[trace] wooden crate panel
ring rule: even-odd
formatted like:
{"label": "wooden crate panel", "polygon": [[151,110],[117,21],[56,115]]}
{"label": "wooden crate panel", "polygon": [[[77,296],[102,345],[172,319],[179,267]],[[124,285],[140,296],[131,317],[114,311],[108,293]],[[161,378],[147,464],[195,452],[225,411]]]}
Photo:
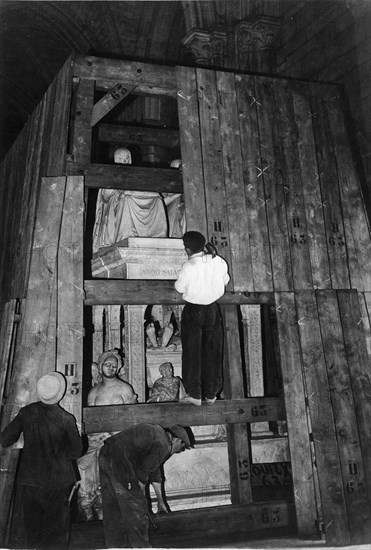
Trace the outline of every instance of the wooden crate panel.
{"label": "wooden crate panel", "polygon": [[323,346],[327,369],[327,374],[336,432],[343,483],[345,490],[345,498],[351,544],[358,544],[368,541],[370,529],[370,509],[367,496],[365,475],[356,415],[354,398],[342,326],[342,321],[337,298],[336,291],[317,291],[317,303]]}
{"label": "wooden crate panel", "polygon": [[282,172],[284,196],[286,211],[291,262],[292,268],[293,286],[295,290],[301,290],[312,288],[313,284],[310,257],[309,240],[306,221],[304,199],[305,190],[301,178],[300,163],[297,145],[299,139],[300,131],[296,123],[291,89],[285,81],[275,82],[274,91],[274,110],[276,114],[277,126],[277,141],[280,145],[280,153],[282,160]]}
{"label": "wooden crate panel", "polygon": [[342,102],[338,92],[330,89],[325,96],[324,106],[329,122],[329,126],[334,148],[344,222],[345,237],[351,283],[351,287],[363,291],[371,291],[371,239],[370,228],[361,191],[360,184],[347,132],[347,127],[344,119]]}
{"label": "wooden crate panel", "polygon": [[307,396],[307,400],[311,423],[320,490],[321,504],[326,532],[326,543],[332,545],[350,544],[350,535],[347,520],[347,513],[340,465],[338,448],[324,353],[322,343],[315,295],[315,291],[302,291],[295,295],[303,363],[303,371]]}
{"label": "wooden crate panel", "polygon": [[198,108],[196,75],[194,69],[182,67],[177,67],[176,71],[177,83],[179,91],[177,97],[182,165],[183,187],[186,217],[187,230],[197,230],[207,236],[207,222],[201,151],[200,132],[200,122]]}
{"label": "wooden crate panel", "polygon": [[276,293],[276,304],[280,355],[285,401],[293,481],[298,532],[300,536],[314,536],[315,530],[316,512],[311,453],[305,396],[305,389],[298,322],[295,305],[294,293]]}
{"label": "wooden crate panel", "polygon": [[311,109],[310,116],[313,124],[317,153],[318,172],[315,177],[319,179],[321,188],[322,202],[326,234],[326,242],[329,260],[331,281],[331,285],[333,289],[350,287],[350,278],[348,266],[342,207],[339,185],[339,181],[334,150],[328,124],[328,119],[324,105],[323,98],[324,93],[321,85],[310,84],[311,94]]}
{"label": "wooden crate panel", "polygon": [[208,238],[217,248],[220,255],[228,262],[231,279],[228,288],[234,289],[233,282],[233,266],[231,258],[231,244],[226,207],[227,202],[223,171],[223,161],[217,93],[215,72],[211,70],[196,69],[199,107],[202,159],[204,175],[204,184],[207,215],[207,232]]}
{"label": "wooden crate panel", "polygon": [[313,288],[331,288],[331,282],[324,217],[324,213],[318,171],[315,140],[313,130],[310,102],[310,93],[307,87],[300,84],[290,83],[294,112],[293,116],[298,129],[297,139],[298,159],[304,204],[306,232],[308,239]]}
{"label": "wooden crate panel", "polygon": [[[216,72],[218,105],[221,143],[222,156],[224,171],[225,203],[228,222],[229,236],[228,243],[230,251],[231,268],[233,275],[233,287],[235,291],[242,290],[254,290],[252,275],[252,267],[248,218],[248,213],[245,202],[240,137],[238,129],[239,125],[239,118],[237,104],[237,96],[235,86],[235,81],[233,73]],[[214,228],[214,237],[218,242],[218,235]],[[223,248],[223,240],[218,246]]]}
{"label": "wooden crate panel", "polygon": [[[260,162],[258,119],[257,111],[263,107],[255,98],[255,84],[253,76],[235,74],[235,78],[237,97],[239,127],[244,189],[241,193],[241,201],[245,198],[247,213],[247,224],[249,236],[249,248],[251,256],[252,272],[252,285],[254,291],[273,291],[273,280],[268,231],[266,207],[263,179],[259,173],[258,167]],[[243,233],[233,245],[239,255],[239,248],[244,249],[245,245]]]}
{"label": "wooden crate panel", "polygon": [[264,184],[272,265],[273,284],[275,291],[285,291],[293,289],[292,268],[289,243],[289,234],[286,216],[286,211],[282,175],[282,166],[275,119],[274,97],[273,93],[274,85],[272,78],[262,77],[255,77],[255,98],[261,105],[258,111],[258,118],[260,141],[260,160],[257,167],[258,176],[262,178]]}

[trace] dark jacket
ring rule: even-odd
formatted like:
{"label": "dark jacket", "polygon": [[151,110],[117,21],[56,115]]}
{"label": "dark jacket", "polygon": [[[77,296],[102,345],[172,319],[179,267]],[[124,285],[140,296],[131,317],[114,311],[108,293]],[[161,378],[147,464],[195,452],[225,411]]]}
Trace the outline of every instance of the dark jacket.
{"label": "dark jacket", "polygon": [[63,409],[58,404],[48,405],[38,402],[23,407],[15,418],[0,434],[0,441],[3,446],[7,447],[15,443],[23,432],[24,438],[24,446],[21,452],[19,468],[16,483],[29,486],[57,488],[69,486],[76,482],[76,475],[71,461],[78,458],[82,451],[82,441],[79,435],[74,417]]}

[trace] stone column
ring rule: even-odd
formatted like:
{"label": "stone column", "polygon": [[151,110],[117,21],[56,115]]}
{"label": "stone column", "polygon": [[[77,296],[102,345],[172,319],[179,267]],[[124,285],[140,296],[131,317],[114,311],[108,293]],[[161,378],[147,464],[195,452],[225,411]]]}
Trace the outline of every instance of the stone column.
{"label": "stone column", "polygon": [[138,402],[141,403],[145,402],[146,382],[146,368],[145,347],[144,314],[146,306],[131,306],[124,306],[125,318],[125,363],[128,367],[128,381],[133,387],[135,392],[138,396]]}
{"label": "stone column", "polygon": [[97,361],[100,354],[103,353],[104,346],[103,341],[103,316],[104,306],[92,306],[93,316],[93,323],[94,327],[93,340],[93,361]]}
{"label": "stone column", "polygon": [[226,33],[222,31],[208,31],[200,29],[192,29],[185,37],[182,42],[185,47],[191,54],[196,64],[204,66],[223,66],[226,42]]}
{"label": "stone column", "polygon": [[[262,347],[261,305],[246,305],[240,305],[242,316],[244,333],[245,347],[245,358],[247,370],[247,383],[249,396],[254,397],[260,397],[264,396],[263,360]],[[272,435],[268,422],[251,423],[251,431],[253,436],[263,436]]]}
{"label": "stone column", "polygon": [[242,70],[266,73],[272,73],[275,68],[274,46],[277,36],[279,28],[279,20],[274,17],[263,15],[257,15],[251,18],[242,20],[234,27],[237,67]]}

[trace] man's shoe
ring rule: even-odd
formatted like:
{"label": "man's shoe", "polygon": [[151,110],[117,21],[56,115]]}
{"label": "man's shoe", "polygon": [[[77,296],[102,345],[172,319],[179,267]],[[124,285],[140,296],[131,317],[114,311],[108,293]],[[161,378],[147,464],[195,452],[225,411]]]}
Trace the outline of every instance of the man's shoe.
{"label": "man's shoe", "polygon": [[211,399],[207,398],[205,398],[205,400],[206,404],[211,405],[213,405],[215,402],[216,401],[216,397],[215,397]]}
{"label": "man's shoe", "polygon": [[191,396],[187,395],[178,402],[184,404],[189,404],[189,403],[193,404],[197,406],[201,406],[201,399],[192,398]]}

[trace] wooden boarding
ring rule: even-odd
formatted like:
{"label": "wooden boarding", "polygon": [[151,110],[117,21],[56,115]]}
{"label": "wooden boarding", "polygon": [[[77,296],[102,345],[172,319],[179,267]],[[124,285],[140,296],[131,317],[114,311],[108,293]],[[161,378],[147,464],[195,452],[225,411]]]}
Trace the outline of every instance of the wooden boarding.
{"label": "wooden boarding", "polygon": [[[56,312],[56,252],[58,247],[66,177],[59,178],[43,178],[36,219],[36,227],[31,260],[29,285],[18,336],[18,345],[15,351],[11,390],[3,411],[2,422],[2,430],[12,420],[22,406],[37,400],[36,385],[36,380],[51,370],[55,370]],[[0,486],[0,533],[3,538],[5,534],[12,491],[18,459],[18,451],[13,449],[7,449],[2,456],[2,467],[6,474]]]}
{"label": "wooden boarding", "polygon": [[187,230],[197,230],[206,236],[207,234],[207,226],[205,196],[204,188],[200,136],[200,123],[198,111],[198,102],[196,92],[196,80],[195,69],[183,67],[176,67],[177,86],[178,90],[177,96],[178,114],[180,133],[180,139],[182,166],[183,186]]}
{"label": "wooden boarding", "polygon": [[[184,302],[181,296],[175,289],[173,280],[125,280],[103,279],[99,280],[93,279],[84,281],[85,301],[85,305],[120,305],[124,304],[131,305],[166,304],[182,304]],[[274,304],[274,297],[273,293],[237,292],[227,292],[217,302],[221,304],[259,303]]]}
{"label": "wooden boarding", "polygon": [[371,291],[371,253],[370,228],[361,191],[360,184],[346,129],[339,93],[329,90],[325,97],[324,104],[328,118],[330,131],[333,142],[338,173],[340,194],[342,207],[349,268],[352,288],[356,288],[360,291]]}
{"label": "wooden boarding", "polygon": [[289,241],[292,270],[293,286],[295,290],[301,290],[313,288],[313,284],[309,248],[309,241],[307,229],[304,202],[305,191],[302,184],[298,151],[296,145],[299,140],[299,130],[295,121],[292,94],[289,84],[284,81],[275,83],[274,89],[274,102],[277,124],[277,141],[281,146],[282,171]]}
{"label": "wooden boarding", "polygon": [[309,98],[310,94],[306,86],[290,83],[291,94],[293,98],[294,118],[299,131],[297,144],[298,154],[298,164],[300,168],[300,176],[301,180],[305,214],[306,230],[308,241],[313,288],[331,288],[331,281],[327,248],[327,242],[324,221],[324,211],[318,174],[319,170],[317,163],[316,151]]}
{"label": "wooden boarding", "polygon": [[151,94],[158,94],[176,97],[177,91],[175,73],[175,68],[138,62],[99,58],[91,56],[76,56],[74,64],[74,75],[80,77],[97,81],[96,86],[97,89],[112,89],[112,79],[114,83],[123,82],[128,83],[137,82],[139,75],[141,80],[137,87],[136,92]]}
{"label": "wooden boarding", "polygon": [[227,288],[234,289],[233,278],[233,267],[231,259],[231,247],[233,243],[230,241],[228,221],[226,209],[226,199],[223,170],[223,161],[218,104],[219,100],[217,93],[215,71],[196,68],[200,125],[202,160],[204,179],[204,188],[207,216],[207,239],[216,246],[220,255],[228,262],[231,280]]}
{"label": "wooden boarding", "polygon": [[[257,291],[273,291],[273,281],[269,242],[266,208],[263,180],[258,175],[257,167],[260,163],[259,136],[257,114],[257,110],[261,108],[261,104],[256,101],[254,77],[246,75],[235,75],[237,102],[239,113],[239,127],[241,146],[241,159],[243,172],[244,190],[241,194],[241,200],[245,197],[247,212],[247,219],[252,269],[252,290]],[[233,245],[238,255],[239,249],[245,247],[241,235]]]}
{"label": "wooden boarding", "polygon": [[310,84],[311,96],[311,114],[317,150],[318,172],[316,176],[320,180],[326,235],[326,241],[329,259],[331,282],[332,288],[349,288],[350,284],[343,219],[339,186],[339,179],[331,137],[329,130],[327,117],[322,98],[323,94],[321,85]]}
{"label": "wooden boarding", "polygon": [[[370,436],[371,416],[371,391],[370,364],[368,360],[366,342],[365,336],[361,326],[362,320],[362,315],[356,291],[338,291],[338,299],[344,337],[345,351],[346,351],[349,368],[349,372],[352,388],[359,435],[365,475],[365,480],[369,503],[369,508],[371,508],[371,440]],[[352,487],[359,488],[361,483],[356,474],[353,482]]]}
{"label": "wooden boarding", "polygon": [[260,140],[260,160],[257,166],[258,175],[264,185],[272,265],[273,286],[276,291],[285,291],[293,289],[292,273],[285,206],[284,194],[278,146],[278,138],[275,127],[275,120],[273,100],[273,80],[265,77],[255,77],[255,98],[262,106],[257,110]]}
{"label": "wooden boarding", "polygon": [[58,304],[56,318],[58,335],[56,352],[57,356],[57,369],[66,377],[67,383],[66,393],[60,405],[74,416],[78,424],[81,424],[82,405],[83,359],[83,348],[82,344],[84,335],[83,310],[83,231],[84,191],[83,180],[81,176],[67,178],[66,191],[63,206],[63,212],[58,253]]}
{"label": "wooden boarding", "polygon": [[180,139],[179,130],[176,130],[165,128],[141,127],[128,125],[122,126],[111,124],[100,124],[99,129],[99,141],[101,142],[126,143],[129,147],[131,144],[152,145],[161,146],[176,149],[180,147]]}
{"label": "wooden boarding", "polygon": [[176,170],[168,168],[158,168],[140,167],[128,165],[82,164],[73,162],[67,162],[67,175],[83,175],[85,179],[85,187],[90,188],[102,188],[128,190],[149,191],[176,193],[183,193],[182,174]]}
{"label": "wooden boarding", "polygon": [[[224,176],[225,196],[225,205],[228,222],[230,257],[231,265],[230,265],[233,276],[233,289],[237,291],[246,289],[253,290],[253,281],[251,255],[249,237],[248,213],[244,197],[244,187],[240,135],[236,130],[239,126],[239,113],[238,113],[234,74],[221,72],[216,72],[220,134]],[[218,241],[218,235],[214,236]],[[241,240],[243,235],[243,247]]]}
{"label": "wooden boarding", "polygon": [[370,508],[367,496],[365,474],[359,437],[352,384],[346,352],[340,312],[336,292],[331,291],[317,291],[317,302],[323,346],[327,369],[327,374],[334,418],[342,476],[345,492],[345,499],[351,544],[359,544],[368,542],[371,525]]}
{"label": "wooden boarding", "polygon": [[347,515],[336,434],[325,361],[318,316],[316,299],[314,291],[303,291],[295,294],[295,298],[300,336],[303,364],[303,371],[311,423],[320,490],[322,511],[327,544],[336,546],[350,544],[350,536],[347,519]]}
{"label": "wooden boarding", "polygon": [[121,430],[128,426],[144,422],[159,424],[164,427],[169,427],[177,423],[184,424],[186,418],[188,426],[245,423],[285,419],[284,405],[282,399],[273,397],[262,397],[260,398],[253,398],[226,400],[217,400],[213,406],[204,404],[199,407],[178,403],[151,403],[127,405],[117,405],[85,407],[83,411],[84,432],[90,433]]}
{"label": "wooden boarding", "polygon": [[[232,504],[245,504],[252,501],[251,470],[251,449],[249,432],[247,424],[238,423],[227,426],[231,497]],[[225,398],[230,400],[243,398],[245,394],[244,387],[243,373],[241,368],[240,345],[240,338],[238,324],[237,305],[227,305],[222,308],[225,335],[224,336],[224,375],[223,390]]]}
{"label": "wooden boarding", "polygon": [[6,383],[11,371],[10,357],[11,353],[11,346],[15,331],[15,323],[17,322],[16,307],[17,307],[16,300],[12,300],[5,304],[1,312],[0,337],[0,363],[1,367],[0,372],[0,403],[2,407],[4,404],[4,394],[6,398],[6,388],[9,384]]}
{"label": "wooden boarding", "polygon": [[292,471],[295,499],[296,513],[299,537],[314,536],[316,532],[315,522],[316,518],[316,511],[312,467],[312,462],[305,399],[305,394],[299,333],[293,293],[276,293],[276,304],[280,354],[284,391]]}

